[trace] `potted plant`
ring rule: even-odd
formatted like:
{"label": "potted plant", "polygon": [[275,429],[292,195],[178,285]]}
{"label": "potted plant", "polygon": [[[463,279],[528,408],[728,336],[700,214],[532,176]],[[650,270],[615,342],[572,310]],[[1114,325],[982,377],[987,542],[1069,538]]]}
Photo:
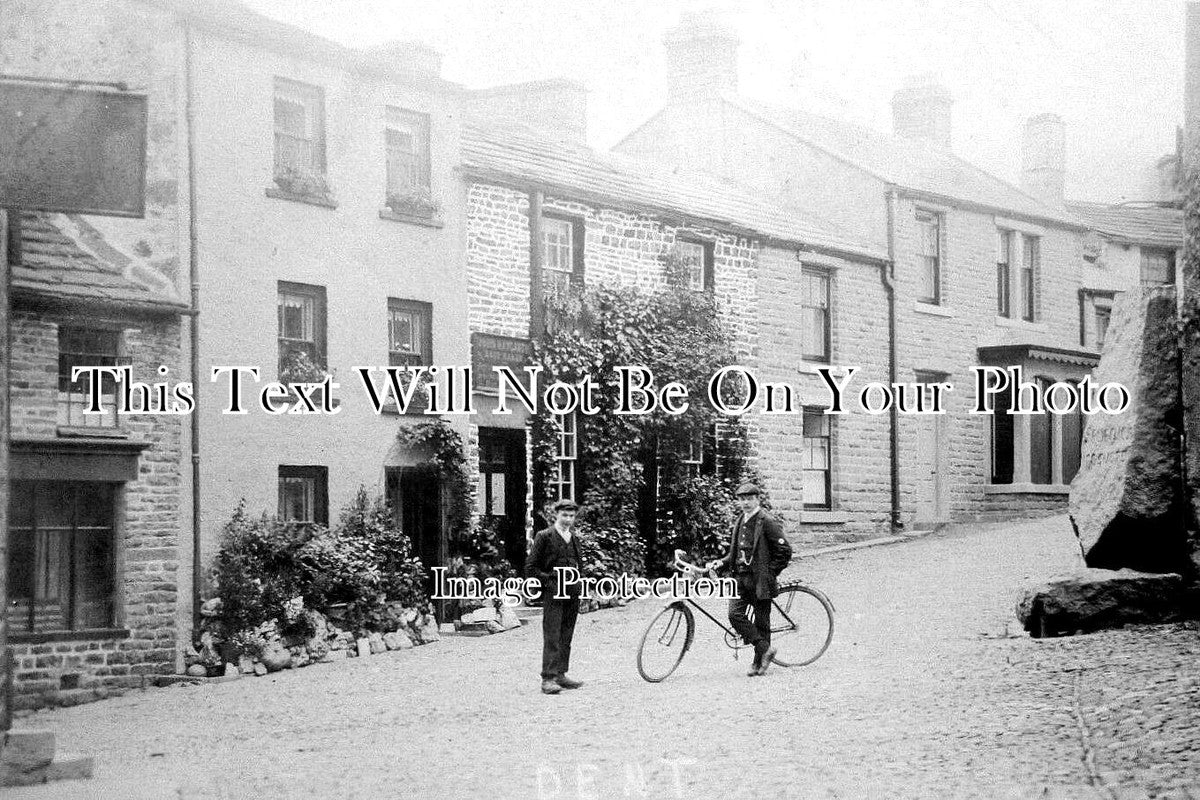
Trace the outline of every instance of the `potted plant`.
{"label": "potted plant", "polygon": [[274,181],[279,188],[286,193],[300,197],[314,199],[326,202],[332,202],[331,189],[326,178],[322,173],[309,169],[303,169],[289,165],[283,165],[278,167],[274,176]]}
{"label": "potted plant", "polygon": [[440,211],[440,205],[433,197],[430,187],[426,186],[415,185],[403,190],[391,190],[387,193],[385,204],[393,213],[409,216],[428,218],[434,218]]}

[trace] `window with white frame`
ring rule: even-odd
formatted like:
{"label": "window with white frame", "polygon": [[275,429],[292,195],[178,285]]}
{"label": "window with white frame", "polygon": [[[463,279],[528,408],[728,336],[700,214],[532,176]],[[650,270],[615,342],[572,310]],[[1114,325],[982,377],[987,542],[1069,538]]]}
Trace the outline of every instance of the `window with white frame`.
{"label": "window with white frame", "polygon": [[542,220],[543,262],[543,278],[546,288],[564,288],[580,280],[581,265],[577,262],[580,243],[579,238],[582,234],[581,226],[573,219],[560,217],[544,216]]}
{"label": "window with white frame", "polygon": [[916,217],[918,232],[918,247],[919,269],[917,295],[919,301],[931,304],[941,304],[943,299],[942,282],[943,277],[942,248],[942,216],[936,212],[925,210],[917,210]]}
{"label": "window with white frame", "polygon": [[316,379],[310,373],[324,369],[326,365],[326,298],[325,287],[291,282],[279,281],[277,301],[279,368],[279,375],[287,380],[298,379]]}
{"label": "window with white frame", "polygon": [[804,360],[809,362],[828,363],[831,358],[831,309],[830,274],[826,271],[804,266],[801,276],[802,283],[801,306],[801,334]]}
{"label": "window with white frame", "polygon": [[1173,285],[1175,281],[1176,260],[1174,250],[1168,249],[1142,247],[1141,252],[1141,261],[1140,268],[1141,284],[1144,286]]}
{"label": "window with white frame", "polygon": [[551,496],[556,500],[564,499],[575,500],[577,474],[578,440],[577,420],[575,412],[570,414],[552,416],[557,432],[557,441],[554,472],[551,476]]}
{"label": "window with white frame", "polygon": [[1012,317],[1012,311],[1012,252],[1014,232],[1009,230],[997,229],[997,275],[996,279],[997,297],[997,315],[1004,317]]}
{"label": "window with white frame", "polygon": [[1022,320],[1033,322],[1037,320],[1036,298],[1040,266],[1040,238],[1029,234],[1021,234],[1020,308]]}
{"label": "window with white frame", "polygon": [[324,114],[324,94],[322,88],[296,81],[276,77],[274,84],[274,114],[275,172],[277,176],[293,172],[303,174],[323,174],[325,169]]}
{"label": "window with white frame", "polygon": [[63,325],[58,330],[58,373],[57,424],[63,427],[118,428],[119,424],[116,408],[116,396],[120,383],[109,375],[101,376],[99,389],[104,413],[84,414],[94,386],[87,375],[80,375],[79,380],[71,380],[74,367],[97,366],[118,366],[129,362],[119,355],[121,333],[117,330]]}
{"label": "window with white frame", "polygon": [[303,466],[282,465],[278,466],[278,517],[285,522],[328,524],[328,510],[327,495],[328,473],[327,468],[322,466]]}
{"label": "window with white frame", "polygon": [[432,200],[430,192],[431,170],[430,119],[428,114],[389,106],[386,110],[386,127],[385,134],[387,181],[386,191],[390,202],[402,202],[416,211],[422,207],[431,208]]}
{"label": "window with white frame", "polygon": [[703,242],[684,240],[679,240],[676,246],[686,278],[686,287],[693,291],[704,291],[712,288],[712,271],[713,249],[711,245]]}
{"label": "window with white frame", "polygon": [[801,457],[803,498],[805,509],[816,510],[828,510],[832,508],[831,453],[831,418],[819,407],[804,407],[802,420],[803,434]]}
{"label": "window with white frame", "polygon": [[1080,292],[1081,307],[1080,312],[1081,329],[1080,334],[1080,345],[1097,353],[1103,348],[1110,322],[1115,293],[1107,291],[1085,291]]}
{"label": "window with white frame", "polygon": [[389,366],[428,366],[433,364],[431,341],[431,307],[429,303],[393,298],[388,298],[388,322]]}

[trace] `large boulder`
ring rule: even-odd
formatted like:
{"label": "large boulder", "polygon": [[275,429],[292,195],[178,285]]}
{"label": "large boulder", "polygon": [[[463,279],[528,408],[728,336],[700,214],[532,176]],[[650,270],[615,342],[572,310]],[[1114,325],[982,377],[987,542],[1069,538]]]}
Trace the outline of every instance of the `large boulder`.
{"label": "large boulder", "polygon": [[1116,300],[1100,363],[1092,377],[1097,386],[1118,381],[1130,391],[1131,403],[1122,414],[1097,413],[1086,418],[1081,466],[1071,486],[1069,511],[1088,566],[1107,569],[1127,568],[1151,572],[1172,572],[1187,569],[1181,466],[1178,326],[1173,289],[1156,289],[1144,292],[1132,289]]}
{"label": "large boulder", "polygon": [[1025,629],[1034,637],[1054,636],[1119,627],[1128,623],[1162,623],[1195,616],[1195,596],[1180,575],[1171,573],[1146,573],[1127,569],[1113,570],[1086,568],[1075,572],[1054,577],[1045,583],[1028,588],[1018,602],[1015,613]]}

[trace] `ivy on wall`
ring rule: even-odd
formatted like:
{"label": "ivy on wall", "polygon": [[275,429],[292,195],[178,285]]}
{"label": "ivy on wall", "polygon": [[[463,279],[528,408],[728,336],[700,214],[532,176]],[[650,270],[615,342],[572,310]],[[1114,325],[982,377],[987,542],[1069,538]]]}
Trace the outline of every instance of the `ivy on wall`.
{"label": "ivy on wall", "polygon": [[[730,333],[722,323],[713,293],[688,289],[686,268],[676,253],[664,256],[665,285],[652,290],[629,286],[565,287],[546,293],[546,334],[534,347],[534,363],[543,367],[545,379],[574,383],[590,375],[597,384],[596,400],[602,412],[592,416],[577,415],[578,434],[576,499],[585,508],[579,524],[586,544],[584,572],[592,575],[666,573],[675,546],[698,555],[713,554],[714,543],[724,536],[734,485],[746,476],[745,431],[738,420],[718,415],[703,396],[711,374],[736,361]],[[653,371],[656,387],[677,380],[692,391],[688,411],[674,416],[660,410],[644,415],[618,415],[610,412],[617,406],[619,387],[616,366],[641,365]],[[546,413],[533,419],[534,487],[544,518],[548,520],[559,439],[557,423]],[[705,465],[702,476],[693,475],[697,459]],[[736,394],[738,389],[727,382],[727,393]]]}

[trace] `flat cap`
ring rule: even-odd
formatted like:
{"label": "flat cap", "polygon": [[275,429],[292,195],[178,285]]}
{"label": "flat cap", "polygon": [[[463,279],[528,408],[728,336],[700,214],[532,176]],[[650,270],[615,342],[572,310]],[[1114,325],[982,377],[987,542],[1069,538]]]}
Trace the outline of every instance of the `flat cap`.
{"label": "flat cap", "polygon": [[736,496],[757,495],[762,495],[759,487],[751,483],[744,483],[737,487],[735,494]]}

